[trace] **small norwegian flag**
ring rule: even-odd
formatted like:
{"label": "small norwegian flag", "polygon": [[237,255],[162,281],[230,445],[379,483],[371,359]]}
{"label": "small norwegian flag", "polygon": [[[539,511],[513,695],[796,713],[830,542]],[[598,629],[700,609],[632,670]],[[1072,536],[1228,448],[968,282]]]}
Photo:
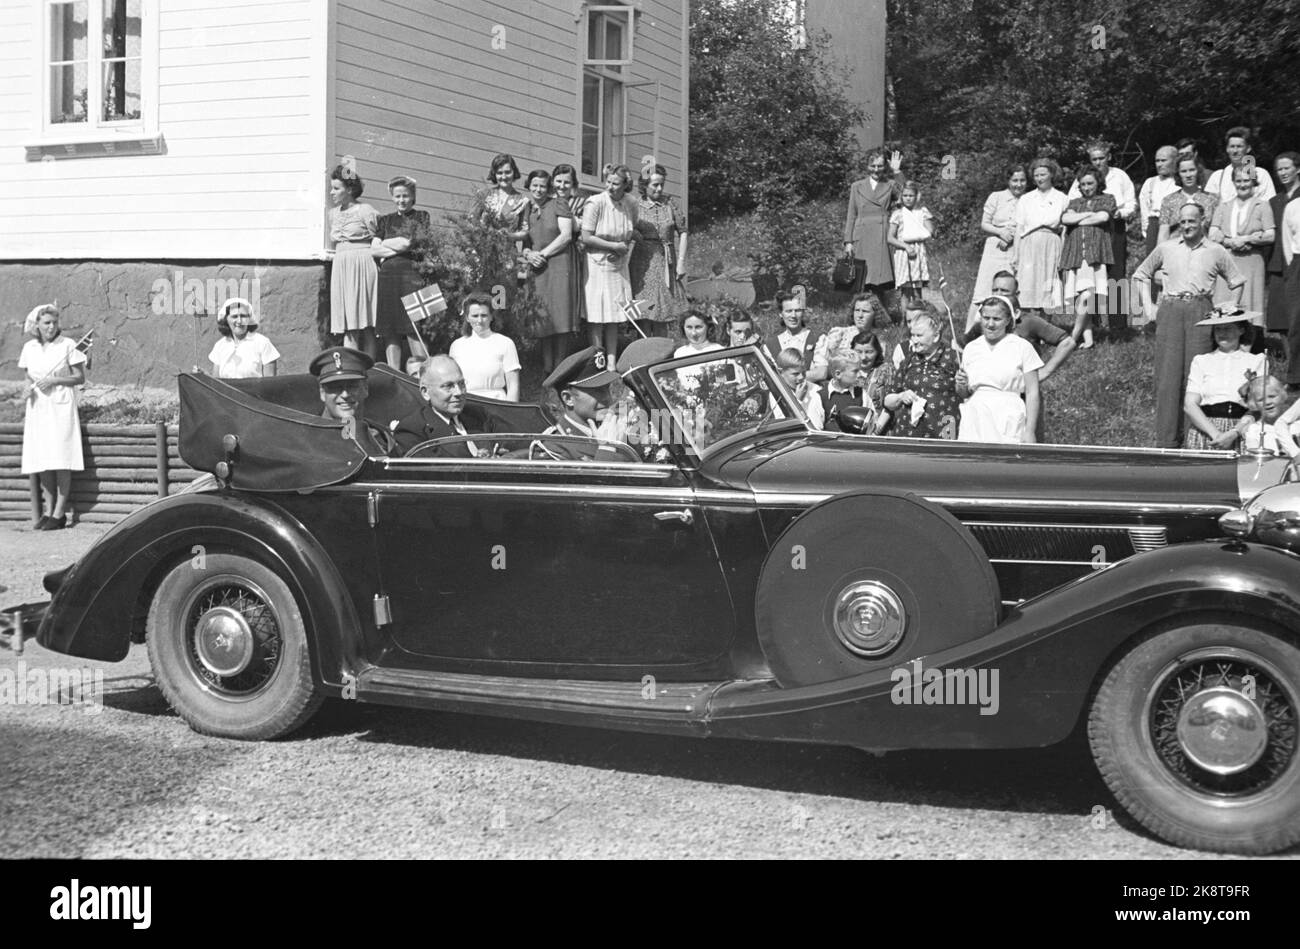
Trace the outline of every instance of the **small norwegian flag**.
{"label": "small norwegian flag", "polygon": [[628,320],[633,322],[644,319],[642,308],[642,301],[633,299],[627,301],[621,306],[621,310]]}
{"label": "small norwegian flag", "polygon": [[444,296],[439,286],[435,283],[421,289],[414,293],[403,296],[401,300],[413,324],[447,310],[447,304]]}

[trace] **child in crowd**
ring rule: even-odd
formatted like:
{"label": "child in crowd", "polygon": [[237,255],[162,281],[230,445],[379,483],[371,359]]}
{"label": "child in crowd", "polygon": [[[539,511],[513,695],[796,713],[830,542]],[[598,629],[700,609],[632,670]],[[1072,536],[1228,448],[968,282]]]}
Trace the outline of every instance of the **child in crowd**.
{"label": "child in crowd", "polygon": [[858,384],[862,364],[861,356],[850,350],[839,352],[831,356],[829,364],[830,376],[825,387],[819,393],[824,419],[824,430],[839,432],[844,430],[839,423],[838,417],[841,410],[848,406],[866,406],[865,390]]}
{"label": "child in crowd", "polygon": [[1295,408],[1289,401],[1284,383],[1274,375],[1255,375],[1240,387],[1239,393],[1250,414],[1242,418],[1238,425],[1238,449],[1240,453],[1266,452],[1286,455],[1293,458],[1300,454],[1300,448],[1295,439],[1300,433],[1300,420],[1291,419]]}
{"label": "child in crowd", "polygon": [[883,408],[883,398],[888,393],[892,380],[893,366],[885,361],[882,346],[876,335],[870,332],[861,332],[851,340],[850,347],[861,359],[858,384],[864,389],[865,404],[875,412],[873,432],[879,434],[885,430],[892,418]]}
{"label": "child in crowd", "polygon": [[920,188],[915,181],[906,181],[901,195],[902,207],[895,209],[890,216],[888,242],[893,249],[893,270],[896,282],[905,302],[919,299],[922,290],[929,282],[928,261],[925,244],[933,235],[933,217],[927,208],[919,205]]}
{"label": "child in crowd", "polygon": [[408,375],[416,378],[420,377],[423,371],[425,363],[425,359],[418,356],[409,356],[406,361],[405,366],[405,370]]}
{"label": "child in crowd", "polygon": [[807,381],[802,352],[796,349],[788,348],[779,352],[776,361],[781,377],[803,406],[815,428],[820,429],[824,427],[825,421],[819,386]]}
{"label": "child in crowd", "polygon": [[751,314],[745,311],[739,311],[730,318],[727,326],[728,346],[733,347],[747,345],[762,346],[762,337]]}

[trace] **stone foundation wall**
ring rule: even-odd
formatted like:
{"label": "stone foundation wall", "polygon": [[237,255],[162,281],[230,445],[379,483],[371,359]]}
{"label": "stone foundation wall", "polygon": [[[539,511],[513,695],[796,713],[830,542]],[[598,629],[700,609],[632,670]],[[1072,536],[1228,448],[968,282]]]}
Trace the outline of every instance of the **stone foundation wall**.
{"label": "stone foundation wall", "polygon": [[260,319],[259,328],[281,352],[280,373],[304,372],[311,357],[328,343],[329,299],[329,268],[324,262],[261,261],[229,262],[199,261],[31,261],[0,263],[0,379],[22,379],[16,363],[25,340],[21,323],[32,306],[58,300],[65,334],[77,338],[93,327],[96,331],[89,381],[102,384],[156,386],[174,390],[176,372],[194,367],[196,330],[198,365],[209,370],[207,356],[218,337],[215,311],[230,295],[250,299]]}

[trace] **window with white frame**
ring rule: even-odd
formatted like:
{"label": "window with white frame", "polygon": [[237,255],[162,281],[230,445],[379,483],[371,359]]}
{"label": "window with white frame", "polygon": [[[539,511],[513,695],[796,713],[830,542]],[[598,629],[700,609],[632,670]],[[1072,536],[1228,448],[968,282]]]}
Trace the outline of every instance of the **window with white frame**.
{"label": "window with white frame", "polygon": [[632,7],[619,5],[593,5],[586,8],[585,24],[586,30],[582,83],[580,173],[597,178],[604,163],[625,161],[624,151],[627,80],[625,70],[633,60],[634,15]]}
{"label": "window with white frame", "polygon": [[50,0],[46,6],[47,53],[45,127],[62,131],[91,131],[120,127],[142,127],[143,103],[143,0]]}

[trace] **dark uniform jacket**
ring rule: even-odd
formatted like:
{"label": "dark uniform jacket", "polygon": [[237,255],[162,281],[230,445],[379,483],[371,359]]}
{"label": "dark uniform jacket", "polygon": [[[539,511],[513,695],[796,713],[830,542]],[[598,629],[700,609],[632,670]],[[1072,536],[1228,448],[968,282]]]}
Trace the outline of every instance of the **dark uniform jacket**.
{"label": "dark uniform jacket", "polygon": [[[408,415],[399,422],[393,433],[400,453],[404,455],[413,447],[428,440],[460,435],[455,426],[433,410],[431,406],[425,405],[415,412]],[[474,457],[466,442],[458,442],[442,446],[429,453],[430,457],[444,457],[467,458]],[[467,434],[478,434],[473,432],[466,426]]]}

